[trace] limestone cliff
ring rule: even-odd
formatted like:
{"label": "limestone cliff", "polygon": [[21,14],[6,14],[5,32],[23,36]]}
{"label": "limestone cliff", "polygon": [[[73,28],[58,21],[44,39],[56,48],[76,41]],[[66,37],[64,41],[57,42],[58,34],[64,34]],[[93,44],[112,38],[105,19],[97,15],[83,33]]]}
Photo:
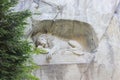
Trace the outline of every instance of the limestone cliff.
{"label": "limestone cliff", "polygon": [[[28,19],[29,24],[25,32],[27,36],[29,35],[33,35],[33,42],[37,44],[42,45],[41,47],[51,53],[55,53],[56,54],[52,54],[52,58],[49,63],[47,62],[46,61],[46,55],[35,55],[34,58],[35,62],[39,65],[41,65],[41,69],[37,70],[34,74],[42,79],[40,80],[119,80],[120,78],[120,61],[119,63],[120,57],[120,44],[119,46],[120,40],[120,0],[20,0],[18,5],[15,8],[15,10],[19,10],[30,9],[32,12],[32,19]],[[70,34],[72,32],[77,35],[80,36],[81,41],[79,46],[78,44],[77,38],[73,37],[69,39],[68,35],[73,36],[74,35]],[[59,35],[63,35],[69,33],[65,38],[55,35],[59,33]],[[86,26],[82,23],[80,22],[83,22],[89,25],[91,26]],[[41,33],[41,26],[42,28],[42,36]],[[51,25],[53,29],[49,28]],[[79,34],[76,34],[78,30]],[[35,42],[37,38],[38,42]],[[74,41],[70,42],[72,41],[70,40],[76,40]],[[35,34],[31,34],[31,33],[31,32]],[[54,31],[49,31],[52,30]]]}

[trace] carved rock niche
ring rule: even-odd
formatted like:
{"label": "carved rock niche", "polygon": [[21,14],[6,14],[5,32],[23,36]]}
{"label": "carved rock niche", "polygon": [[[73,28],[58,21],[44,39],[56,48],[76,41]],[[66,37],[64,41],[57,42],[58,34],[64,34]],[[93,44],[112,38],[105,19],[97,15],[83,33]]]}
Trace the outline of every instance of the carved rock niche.
{"label": "carved rock niche", "polygon": [[41,20],[43,21],[37,20],[32,20],[32,29],[33,27],[32,31],[32,33],[33,31],[32,36],[34,36],[38,33],[45,34],[53,34],[51,35],[56,36],[62,39],[75,40],[79,42],[86,51],[91,52],[95,49],[97,48],[98,44],[98,38],[97,40],[96,34],[91,25],[87,23],[74,20],[66,20],[60,19],[58,20],[54,20],[56,21],[50,20]]}

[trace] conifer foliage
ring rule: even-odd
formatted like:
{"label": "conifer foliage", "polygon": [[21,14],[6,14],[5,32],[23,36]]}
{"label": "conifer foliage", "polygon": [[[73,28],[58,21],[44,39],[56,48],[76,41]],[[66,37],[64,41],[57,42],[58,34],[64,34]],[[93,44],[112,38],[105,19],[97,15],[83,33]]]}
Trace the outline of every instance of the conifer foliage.
{"label": "conifer foliage", "polygon": [[30,16],[30,12],[26,10],[27,11],[15,12],[11,10],[12,8],[10,7],[14,7],[17,3],[17,0],[0,0],[0,80],[38,80],[29,72],[31,71],[33,67],[31,67],[29,63],[28,64],[31,53],[31,47],[27,41],[22,38],[24,29],[25,27],[23,26],[27,23],[25,23],[25,19],[29,16]]}

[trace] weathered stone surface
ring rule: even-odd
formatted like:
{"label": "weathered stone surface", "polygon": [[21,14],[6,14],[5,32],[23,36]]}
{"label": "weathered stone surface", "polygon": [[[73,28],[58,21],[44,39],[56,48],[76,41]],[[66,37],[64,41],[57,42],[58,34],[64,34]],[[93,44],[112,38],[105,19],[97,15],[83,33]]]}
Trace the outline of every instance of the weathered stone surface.
{"label": "weathered stone surface", "polygon": [[[36,21],[45,21],[43,25],[47,25],[45,20],[54,21],[62,19],[65,20],[75,20],[83,22],[90,24],[92,28],[95,33],[94,36],[96,36],[98,40],[98,45],[95,51],[91,53],[80,50],[80,51],[85,54],[80,56],[77,54],[77,55],[71,52],[74,50],[70,51],[62,52],[63,51],[63,46],[71,46],[69,45],[68,45],[66,40],[56,37],[55,41],[53,40],[56,47],[61,50],[56,52],[56,54],[52,55],[52,58],[49,63],[46,60],[46,55],[44,54],[38,55],[34,55],[34,61],[39,65],[41,65],[41,69],[37,70],[34,74],[39,77],[43,80],[119,80],[120,78],[120,50],[120,44],[119,46],[120,40],[120,4],[118,7],[120,0],[38,0],[40,5],[39,6],[32,0],[20,0],[20,4],[16,7],[16,9],[21,10],[27,9],[29,8],[32,12],[33,14],[32,19]],[[32,23],[30,19],[29,23],[30,23],[28,30],[27,28],[27,35],[29,35],[29,33],[32,29]],[[95,59],[91,62],[93,58],[94,55]],[[65,26],[66,25],[68,24],[63,22]],[[75,45],[71,45],[72,48]],[[81,38],[86,41],[86,37],[85,39]],[[60,49],[60,46],[61,46],[62,49]],[[91,39],[87,39],[88,41]],[[53,47],[52,43],[51,46]],[[76,51],[79,50],[78,48]],[[91,34],[88,35],[91,36]]]}
{"label": "weathered stone surface", "polygon": [[101,1],[97,0],[68,0],[70,1],[62,0],[51,0],[53,1],[49,0],[33,0],[35,1],[39,1],[39,5],[40,4],[38,8],[36,9],[37,4],[31,0],[20,0],[20,4],[16,7],[16,10],[20,10],[29,9],[33,12],[34,15],[33,16],[34,19],[39,20],[62,19],[76,20],[83,21],[89,23],[93,26],[94,29],[97,34],[98,38],[100,39],[106,29],[107,26],[109,25],[111,18],[115,11],[119,2],[119,0],[99,0]]}
{"label": "weathered stone surface", "polygon": [[[99,0],[101,1],[95,0],[68,0],[70,1],[62,0],[56,0],[58,1],[54,0],[44,0],[44,3],[43,0],[40,0],[40,5],[38,9],[35,9],[36,14],[37,12],[39,13],[40,11],[41,15],[34,15],[33,18],[37,20],[44,20],[53,19],[51,20],[56,19],[65,19],[74,20],[83,21],[89,23],[93,26],[94,29],[97,34],[98,38],[100,38],[104,32],[107,26],[108,26],[112,16],[113,15],[116,8],[118,4],[119,0]],[[46,3],[52,4],[51,5],[51,6],[47,4]],[[60,9],[60,11],[58,7],[62,7]]]}
{"label": "weathered stone surface", "polygon": [[[34,73],[37,77],[38,75],[40,79],[43,80],[84,80],[82,79],[87,80],[93,80],[91,79],[90,79],[93,73],[91,71],[92,69],[92,65],[90,68],[91,70],[88,70],[87,73],[86,71],[84,76],[83,74],[87,67],[87,64],[82,64],[84,63],[80,64],[67,64],[69,65],[63,64],[51,65],[47,66],[49,65],[44,65],[41,67],[42,68],[38,70]],[[88,74],[89,73],[91,74]]]}

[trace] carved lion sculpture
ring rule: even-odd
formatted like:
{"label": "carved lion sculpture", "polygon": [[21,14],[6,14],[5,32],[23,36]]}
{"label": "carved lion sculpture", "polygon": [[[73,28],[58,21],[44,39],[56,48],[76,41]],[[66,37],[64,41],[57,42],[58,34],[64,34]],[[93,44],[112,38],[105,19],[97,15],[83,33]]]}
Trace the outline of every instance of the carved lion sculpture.
{"label": "carved lion sculpture", "polygon": [[48,56],[47,54],[46,60],[49,62],[52,57],[52,55],[54,55],[56,53],[61,53],[62,50],[62,54],[64,51],[64,54],[67,50],[68,51],[79,56],[83,55],[84,54],[83,50],[81,46],[78,42],[72,40],[66,41],[62,40],[57,37],[50,35],[46,34],[42,34],[38,33],[37,36],[38,36],[37,43],[38,41],[38,46],[36,47],[41,48],[42,48],[46,50],[47,50]]}

